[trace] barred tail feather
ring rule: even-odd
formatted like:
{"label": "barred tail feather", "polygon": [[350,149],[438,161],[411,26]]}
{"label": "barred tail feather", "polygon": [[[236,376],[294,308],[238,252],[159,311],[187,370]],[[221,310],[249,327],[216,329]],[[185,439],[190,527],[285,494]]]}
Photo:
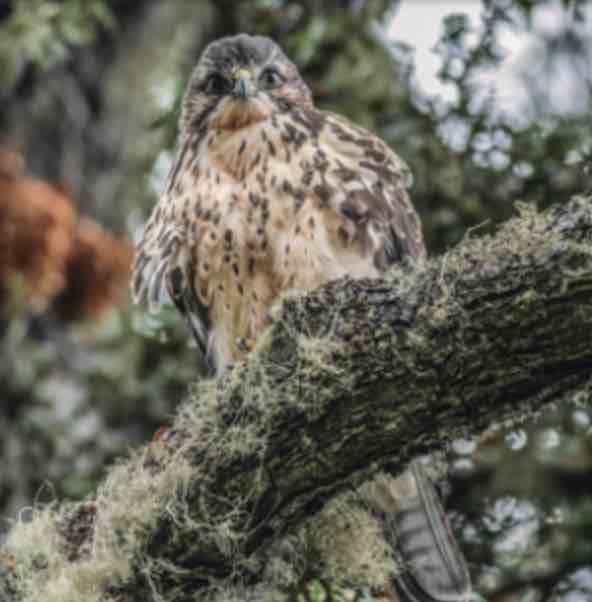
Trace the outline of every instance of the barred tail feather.
{"label": "barred tail feather", "polygon": [[401,573],[396,576],[395,584],[402,602],[465,602],[471,595],[471,581],[465,560],[453,535],[434,487],[419,462],[414,461],[408,471],[396,479],[385,478],[376,480],[368,490],[367,501],[375,513],[383,520],[387,534],[401,563]]}

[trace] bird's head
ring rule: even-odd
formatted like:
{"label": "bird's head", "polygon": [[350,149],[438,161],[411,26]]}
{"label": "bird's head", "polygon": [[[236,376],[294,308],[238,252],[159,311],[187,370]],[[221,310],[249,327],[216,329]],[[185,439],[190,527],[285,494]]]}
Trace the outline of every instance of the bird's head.
{"label": "bird's head", "polygon": [[269,118],[274,113],[288,110],[294,106],[312,106],[311,93],[301,78],[296,67],[284,54],[276,43],[265,37],[242,34],[236,36],[223,38],[212,43],[206,47],[192,75],[184,97],[180,125],[183,134],[206,126],[226,130],[237,130]]}

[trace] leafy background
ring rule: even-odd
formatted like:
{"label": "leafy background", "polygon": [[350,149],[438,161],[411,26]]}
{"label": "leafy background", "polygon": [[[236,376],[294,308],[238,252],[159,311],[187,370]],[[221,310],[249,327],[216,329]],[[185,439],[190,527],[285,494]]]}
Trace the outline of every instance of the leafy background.
{"label": "leafy background", "polygon": [[[400,2],[393,0],[211,0],[162,2],[151,0],[0,0],[0,391],[0,507],[4,531],[19,512],[24,517],[32,506],[64,498],[83,498],[101,478],[106,467],[130,448],[145,442],[166,422],[196,374],[195,359],[181,324],[171,310],[152,317],[130,306],[126,290],[131,243],[156,199],[174,152],[176,121],[181,93],[189,72],[207,41],[242,30],[274,37],[297,62],[321,107],[340,112],[382,135],[409,164],[415,176],[413,192],[431,252],[439,254],[468,234],[483,235],[512,214],[516,201],[546,206],[592,190],[592,10],[583,0],[482,0],[479,24],[462,15],[463,1],[442,23],[436,51],[441,59],[439,76],[451,93],[447,100],[418,87],[414,72],[413,49],[387,33],[387,24],[396,21]],[[478,442],[457,441],[450,452],[450,473],[445,488],[452,521],[468,559],[479,599],[592,601],[592,413],[588,399],[573,399],[514,431],[497,424]],[[519,72],[525,94],[516,98],[518,109],[508,114],[484,85],[484,74],[496,73],[506,53],[500,41],[503,30],[530,32],[534,43]],[[561,25],[550,30],[538,27],[538,12],[554,5]],[[563,102],[555,102],[551,85],[562,77],[571,82]],[[425,19],[430,19],[430,2],[425,2]]]}

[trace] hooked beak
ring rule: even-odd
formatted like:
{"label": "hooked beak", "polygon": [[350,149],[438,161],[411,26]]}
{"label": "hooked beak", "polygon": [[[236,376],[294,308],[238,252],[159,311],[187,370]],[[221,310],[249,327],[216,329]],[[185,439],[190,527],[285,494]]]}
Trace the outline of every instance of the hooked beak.
{"label": "hooked beak", "polygon": [[239,69],[234,75],[235,84],[232,93],[234,96],[242,100],[246,100],[257,92],[250,73],[247,69]]}

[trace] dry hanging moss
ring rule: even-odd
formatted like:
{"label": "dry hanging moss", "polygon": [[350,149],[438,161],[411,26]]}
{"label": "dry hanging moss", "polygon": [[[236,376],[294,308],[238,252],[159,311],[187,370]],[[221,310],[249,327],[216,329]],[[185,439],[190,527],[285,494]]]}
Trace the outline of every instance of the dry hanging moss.
{"label": "dry hanging moss", "polygon": [[[495,423],[518,420],[578,391],[589,391],[592,325],[592,200],[581,197],[547,214],[526,210],[492,236],[466,239],[459,247],[415,270],[402,267],[382,280],[338,281],[301,298],[286,298],[277,320],[253,354],[217,381],[200,384],[180,408],[169,432],[113,468],[94,498],[79,506],[53,506],[34,510],[32,520],[16,522],[0,553],[0,592],[10,602],[106,602],[228,600],[268,600],[316,570],[323,577],[375,585],[396,570],[377,526],[355,499],[337,495],[355,489],[385,467],[396,474],[415,456],[443,447],[450,438],[479,432]],[[348,533],[367,536],[368,546],[352,547]]]}

